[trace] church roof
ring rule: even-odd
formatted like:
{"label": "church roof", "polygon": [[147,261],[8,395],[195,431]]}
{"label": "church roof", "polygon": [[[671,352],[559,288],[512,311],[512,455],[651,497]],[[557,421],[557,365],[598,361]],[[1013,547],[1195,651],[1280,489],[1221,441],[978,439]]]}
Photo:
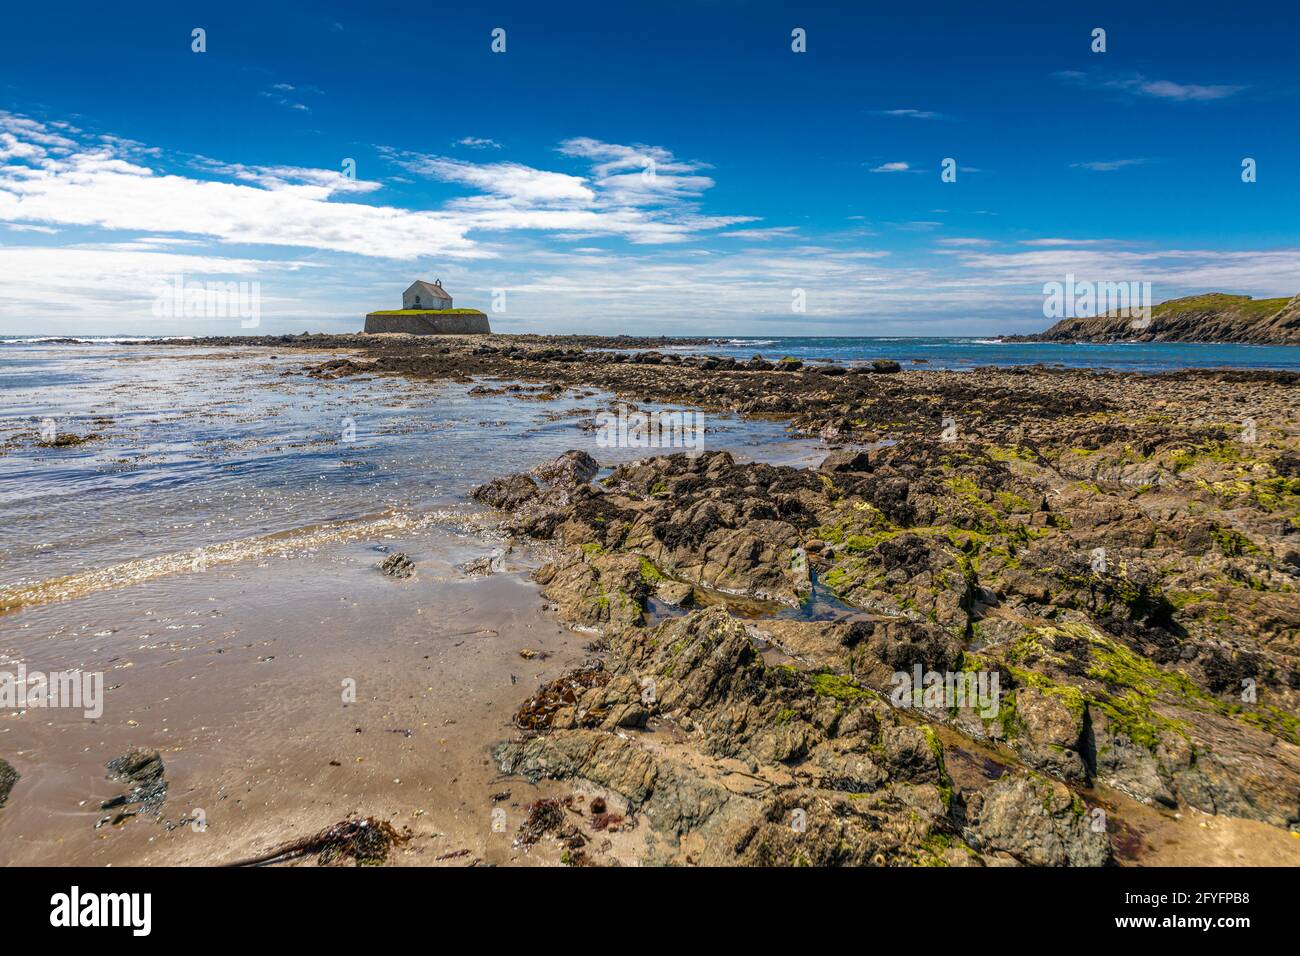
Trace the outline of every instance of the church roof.
{"label": "church roof", "polygon": [[406,291],[408,294],[414,291],[428,294],[436,298],[440,298],[451,299],[450,294],[440,286],[440,281],[436,284],[426,282],[422,280],[416,280]]}

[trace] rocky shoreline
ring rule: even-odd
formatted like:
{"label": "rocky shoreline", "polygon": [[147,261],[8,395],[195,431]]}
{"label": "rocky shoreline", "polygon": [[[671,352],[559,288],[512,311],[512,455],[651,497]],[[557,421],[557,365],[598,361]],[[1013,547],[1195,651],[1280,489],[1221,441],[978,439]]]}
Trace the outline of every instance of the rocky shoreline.
{"label": "rocky shoreline", "polygon": [[601,387],[631,402],[668,402],[787,419],[794,430],[843,447],[815,469],[740,463],[724,452],[664,455],[621,466],[594,483],[598,462],[578,451],[535,473],[502,477],[475,492],[513,535],[555,550],[536,577],[561,620],[592,635],[592,660],[521,704],[518,737],[494,750],[503,773],[595,783],[651,825],[647,862],[738,864],[1102,865],[1115,859],[1125,828],[1111,793],[1175,814],[1191,810],[1300,830],[1300,422],[1300,374],[1282,372],[1190,371],[1154,376],[1029,368],[899,372],[895,363],[854,366],[594,349],[561,339],[495,336],[472,340],[374,343],[355,336],[301,344],[350,350],[308,369],[322,379],[361,374],[533,384],[533,391]]}
{"label": "rocky shoreline", "polygon": [[1210,293],[1162,302],[1144,313],[1133,310],[1121,310],[1091,317],[1061,319],[1043,332],[1027,335],[1003,336],[1005,342],[1183,342],[1300,345],[1300,297],[1255,300],[1248,296]]}

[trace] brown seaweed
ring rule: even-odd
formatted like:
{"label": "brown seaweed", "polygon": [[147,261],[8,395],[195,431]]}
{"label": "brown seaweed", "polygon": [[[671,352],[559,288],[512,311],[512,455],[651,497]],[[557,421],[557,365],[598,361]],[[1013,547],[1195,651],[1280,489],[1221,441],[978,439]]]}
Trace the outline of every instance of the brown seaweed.
{"label": "brown seaweed", "polygon": [[287,843],[264,855],[227,864],[232,867],[258,866],[284,862],[316,854],[320,865],[328,865],[349,857],[357,861],[358,865],[379,865],[385,862],[392,847],[410,840],[410,831],[400,832],[387,822],[367,817],[362,819],[348,819],[332,825],[308,837]]}
{"label": "brown seaweed", "polygon": [[543,730],[548,728],[556,711],[565,706],[574,706],[586,689],[606,685],[612,677],[609,673],[598,667],[583,667],[562,676],[544,685],[518,709],[514,718],[515,725],[524,730]]}

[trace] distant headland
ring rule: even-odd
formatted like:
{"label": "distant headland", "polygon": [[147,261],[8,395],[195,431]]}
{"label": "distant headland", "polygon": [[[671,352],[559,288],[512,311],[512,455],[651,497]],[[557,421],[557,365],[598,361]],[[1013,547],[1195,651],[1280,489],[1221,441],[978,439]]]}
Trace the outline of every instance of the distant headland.
{"label": "distant headland", "polygon": [[421,280],[414,281],[403,294],[402,308],[397,310],[381,310],[367,314],[364,327],[364,333],[449,334],[489,334],[491,330],[487,315],[477,309],[454,309],[452,297],[443,288],[438,278],[431,283]]}
{"label": "distant headland", "polygon": [[1215,292],[1169,300],[1149,308],[1149,314],[1139,315],[1131,310],[1114,310],[1095,317],[1062,319],[1039,334],[1002,336],[1005,342],[1113,342],[1136,341],[1228,343],[1300,345],[1300,296],[1254,300],[1249,296]]}

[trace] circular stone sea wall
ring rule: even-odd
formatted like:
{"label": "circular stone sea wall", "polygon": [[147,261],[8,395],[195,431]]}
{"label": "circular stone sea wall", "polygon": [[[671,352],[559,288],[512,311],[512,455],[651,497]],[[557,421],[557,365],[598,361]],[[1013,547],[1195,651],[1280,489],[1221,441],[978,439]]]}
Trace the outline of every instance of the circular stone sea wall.
{"label": "circular stone sea wall", "polygon": [[491,331],[487,315],[480,312],[448,314],[437,312],[406,312],[399,314],[372,313],[367,315],[364,328],[366,333],[396,332],[412,334],[485,334]]}

